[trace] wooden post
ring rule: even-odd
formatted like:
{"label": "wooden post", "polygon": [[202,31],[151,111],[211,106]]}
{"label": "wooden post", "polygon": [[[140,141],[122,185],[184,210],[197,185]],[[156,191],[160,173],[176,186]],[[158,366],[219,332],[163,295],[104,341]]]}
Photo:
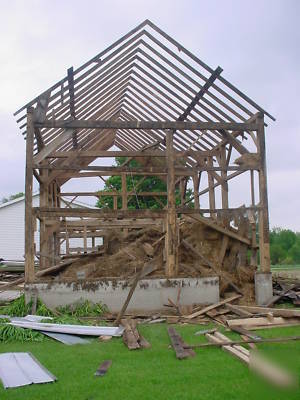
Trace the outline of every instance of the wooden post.
{"label": "wooden post", "polygon": [[29,283],[33,282],[35,278],[34,261],[34,229],[32,209],[32,197],[33,175],[33,156],[34,134],[33,108],[29,108],[27,111],[27,124],[26,147],[26,157],[25,180],[25,282]]}
{"label": "wooden post", "polygon": [[[46,170],[41,169],[40,172],[40,176],[42,180],[39,187],[40,188],[40,192],[39,201],[40,207],[47,207],[48,205],[48,186],[45,182],[44,184],[44,180],[48,175],[48,171]],[[43,254],[47,254],[48,249],[47,238],[47,234],[45,221],[45,217],[43,217],[40,221],[40,254],[45,255]],[[48,257],[40,256],[39,266],[41,270],[50,266]]]}
{"label": "wooden post", "polygon": [[166,277],[173,277],[177,275],[178,269],[178,242],[177,237],[176,214],[175,191],[175,181],[174,160],[173,137],[173,131],[169,130],[166,133],[166,162],[168,171],[167,178],[167,190],[168,196],[167,201],[168,201],[167,205],[166,238],[165,237],[166,255]]}
{"label": "wooden post", "polygon": [[200,175],[197,173],[196,172],[193,176],[193,180],[194,198],[194,207],[195,209],[199,209],[200,207],[199,190],[200,179]]}
{"label": "wooden post", "polygon": [[[208,177],[209,195],[209,206],[210,210],[215,209],[215,196],[214,183],[214,179],[211,173],[209,171],[208,173]],[[212,157],[209,157],[207,163],[208,167],[213,167],[213,161]],[[211,211],[210,214],[211,217],[215,216],[215,213]]]}
{"label": "wooden post", "polygon": [[259,212],[259,237],[260,259],[260,268],[261,272],[270,272],[270,255],[269,232],[269,225],[268,206],[267,183],[266,157],[265,142],[264,118],[262,113],[260,113],[257,118],[257,122],[259,126],[257,133],[258,145],[258,149],[260,156],[259,184],[260,209]]}
{"label": "wooden post", "polygon": [[[221,174],[222,181],[221,190],[222,204],[222,208],[226,210],[229,206],[228,189],[227,175],[227,171],[222,169]],[[226,168],[227,164],[226,159],[226,147],[222,146],[220,150],[219,164],[221,168]],[[223,222],[225,226],[228,226],[230,222],[229,215],[225,214],[223,218]]]}
{"label": "wooden post", "polygon": [[127,208],[127,189],[126,174],[124,173],[121,174],[122,190],[122,210],[126,210]]}

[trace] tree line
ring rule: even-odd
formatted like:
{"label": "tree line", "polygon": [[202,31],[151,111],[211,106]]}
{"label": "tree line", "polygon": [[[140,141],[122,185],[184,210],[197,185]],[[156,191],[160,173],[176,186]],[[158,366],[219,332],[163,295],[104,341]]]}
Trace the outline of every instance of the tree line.
{"label": "tree line", "polygon": [[300,264],[300,232],[293,232],[292,230],[279,228],[273,228],[270,232],[270,249],[271,263],[272,265],[279,264],[289,264],[291,265]]}

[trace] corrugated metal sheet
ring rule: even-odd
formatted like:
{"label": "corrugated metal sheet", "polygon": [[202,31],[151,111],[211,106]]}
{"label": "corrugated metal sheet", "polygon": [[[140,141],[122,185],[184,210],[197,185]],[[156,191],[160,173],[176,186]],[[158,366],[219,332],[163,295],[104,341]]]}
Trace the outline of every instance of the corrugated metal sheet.
{"label": "corrugated metal sheet", "polygon": [[53,332],[39,331],[42,333],[62,343],[67,345],[84,344],[89,344],[90,342],[89,340],[81,338],[81,337],[68,334],[58,333]]}
{"label": "corrugated metal sheet", "polygon": [[16,321],[10,322],[10,324],[18,327],[27,328],[40,331],[62,333],[71,334],[85,336],[98,336],[102,335],[115,336],[122,336],[124,329],[122,326],[118,327],[94,326],[72,325],[60,324],[42,323],[25,321]]}
{"label": "corrugated metal sheet", "polygon": [[11,388],[23,386],[33,384],[54,382],[57,378],[53,375],[44,367],[38,362],[31,353],[4,353],[0,355],[0,378],[3,384],[4,388]]}

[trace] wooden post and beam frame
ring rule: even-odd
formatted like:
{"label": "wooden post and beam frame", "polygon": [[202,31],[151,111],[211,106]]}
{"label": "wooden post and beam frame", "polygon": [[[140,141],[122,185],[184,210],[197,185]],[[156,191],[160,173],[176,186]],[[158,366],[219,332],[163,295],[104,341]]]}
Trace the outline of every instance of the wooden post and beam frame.
{"label": "wooden post and beam frame", "polygon": [[[166,157],[167,168],[143,167],[139,170],[139,168],[126,170],[125,167],[120,168],[100,167],[92,167],[82,168],[85,170],[96,170],[95,174],[107,175],[114,174],[121,175],[122,179],[122,209],[126,211],[128,195],[126,185],[126,176],[128,173],[135,174],[165,175],[167,177],[168,189],[168,204],[166,220],[166,275],[169,277],[176,275],[178,266],[177,254],[178,252],[178,232],[176,224],[175,187],[175,176],[192,176],[194,181],[194,186],[196,194],[195,199],[195,208],[199,210],[199,182],[200,176],[199,171],[221,171],[220,181],[223,180],[222,189],[222,207],[227,210],[228,204],[227,171],[234,170],[240,171],[249,169],[242,166],[232,167],[225,163],[226,159],[226,150],[224,145],[220,160],[220,166],[214,167],[212,160],[213,152],[199,155],[208,158],[208,164],[185,168],[175,167],[175,157],[182,155],[173,147],[173,136],[177,129],[182,130],[186,129],[193,130],[215,130],[219,132],[223,130],[240,131],[244,131],[248,130],[257,131],[262,126],[256,121],[241,123],[210,122],[170,121],[141,121],[127,120],[123,121],[79,120],[54,120],[35,123],[37,127],[60,128],[68,130],[85,129],[157,129],[166,130],[166,151],[154,151],[148,156],[157,157]],[[75,164],[61,168],[66,170],[66,175],[83,177],[94,174],[88,172],[77,174],[78,168]],[[211,181],[209,185],[210,199],[210,208],[215,210],[214,189],[216,185],[214,181],[216,173],[209,174]],[[61,152],[49,151],[49,153],[45,153],[46,157],[54,158],[67,157],[67,152]],[[42,163],[38,164],[38,160],[36,158],[37,163],[32,166],[41,170],[48,167]],[[117,196],[113,196],[114,200],[114,209],[117,210]],[[194,150],[190,150],[190,154],[185,154],[192,157],[198,152]],[[105,157],[110,152],[102,151],[100,155]],[[236,147],[238,146],[234,138],[230,143]],[[262,183],[260,192],[263,193],[263,178],[259,178]],[[138,157],[137,150],[131,156]],[[94,154],[87,152],[86,156],[93,156]],[[267,235],[262,236],[265,240]],[[85,156],[83,151],[81,157]],[[49,168],[56,169],[55,166]],[[229,135],[232,140],[231,134]]]}

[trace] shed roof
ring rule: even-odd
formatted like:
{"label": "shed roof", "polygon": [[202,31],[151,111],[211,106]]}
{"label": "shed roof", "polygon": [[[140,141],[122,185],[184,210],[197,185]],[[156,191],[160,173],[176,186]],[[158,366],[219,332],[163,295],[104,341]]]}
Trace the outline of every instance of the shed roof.
{"label": "shed roof", "polygon": [[[30,106],[36,107],[50,92],[50,97],[45,118],[67,120],[72,119],[127,120],[155,120],[222,122],[246,122],[258,112],[262,112],[274,121],[276,119],[223,77],[221,67],[214,70],[172,38],[149,20],[146,20],[76,70],[68,69],[68,75],[14,113],[22,133],[26,136],[26,109]],[[165,134],[163,130],[142,130],[118,129],[115,134],[113,143],[122,150],[140,150],[157,141],[159,148],[164,149]],[[211,150],[224,141],[222,134],[216,130],[208,131],[177,130],[174,134],[174,145],[177,150]],[[90,149],[98,143],[107,130],[99,129],[80,129],[76,132],[79,149]],[[64,129],[52,128],[43,128],[40,132],[40,140],[43,146],[47,146],[62,133]],[[73,149],[72,137],[67,139],[55,150],[68,151]],[[35,138],[35,151],[38,152],[38,142]]]}

